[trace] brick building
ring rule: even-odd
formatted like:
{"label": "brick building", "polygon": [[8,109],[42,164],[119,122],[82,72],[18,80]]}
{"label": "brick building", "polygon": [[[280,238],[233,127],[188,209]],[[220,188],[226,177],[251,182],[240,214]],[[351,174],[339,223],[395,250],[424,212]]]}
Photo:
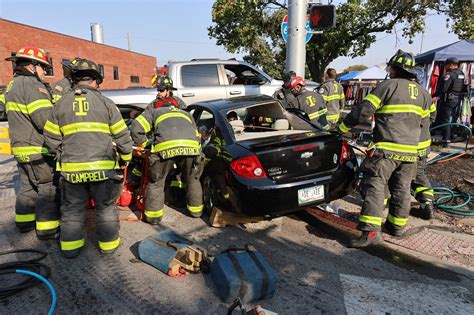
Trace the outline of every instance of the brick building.
{"label": "brick building", "polygon": [[103,71],[104,81],[101,85],[101,89],[111,89],[126,88],[132,86],[151,86],[151,77],[156,67],[156,57],[146,55],[66,35],[18,23],[0,18],[0,86],[7,85],[12,78],[12,64],[4,59],[23,46],[34,46],[48,50],[53,63],[53,71],[45,79],[50,83],[60,80],[63,76],[61,61],[66,60],[71,60],[75,57],[82,57],[95,61]]}

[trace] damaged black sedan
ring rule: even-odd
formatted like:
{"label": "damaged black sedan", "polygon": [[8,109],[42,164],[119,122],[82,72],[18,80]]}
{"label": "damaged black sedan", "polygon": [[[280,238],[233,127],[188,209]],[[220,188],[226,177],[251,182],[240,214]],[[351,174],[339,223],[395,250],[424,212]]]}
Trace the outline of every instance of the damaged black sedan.
{"label": "damaged black sedan", "polygon": [[213,206],[251,216],[275,217],[340,198],[351,193],[356,179],[357,165],[356,156],[346,141],[336,134],[323,131],[294,113],[290,113],[272,98],[265,96],[252,96],[196,103],[186,109],[192,113],[203,141],[203,148],[208,160],[202,179],[205,205],[209,212]]}

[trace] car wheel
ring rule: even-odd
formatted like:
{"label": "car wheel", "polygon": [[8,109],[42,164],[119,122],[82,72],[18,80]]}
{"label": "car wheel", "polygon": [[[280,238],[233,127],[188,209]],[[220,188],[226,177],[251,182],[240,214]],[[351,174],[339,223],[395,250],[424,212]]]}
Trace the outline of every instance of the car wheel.
{"label": "car wheel", "polygon": [[209,176],[205,176],[202,185],[203,192],[204,210],[205,213],[210,216],[212,211],[212,208],[216,205],[216,201],[217,201],[216,197],[217,191],[216,193],[215,185],[213,181]]}

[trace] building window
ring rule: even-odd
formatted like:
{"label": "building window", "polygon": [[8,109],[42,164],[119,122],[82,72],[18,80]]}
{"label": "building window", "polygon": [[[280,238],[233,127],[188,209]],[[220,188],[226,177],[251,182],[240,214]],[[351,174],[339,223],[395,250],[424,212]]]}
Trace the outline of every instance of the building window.
{"label": "building window", "polygon": [[131,83],[140,83],[140,77],[138,76],[132,76],[130,77]]}
{"label": "building window", "polygon": [[117,66],[114,66],[113,68],[113,72],[114,80],[119,80],[119,70]]}
{"label": "building window", "polygon": [[50,57],[51,68],[46,69],[45,72],[45,76],[51,77],[55,75],[54,74],[53,59],[51,58]]}
{"label": "building window", "polygon": [[105,78],[105,74],[104,67],[102,64],[98,64],[99,72],[101,74],[102,78]]}

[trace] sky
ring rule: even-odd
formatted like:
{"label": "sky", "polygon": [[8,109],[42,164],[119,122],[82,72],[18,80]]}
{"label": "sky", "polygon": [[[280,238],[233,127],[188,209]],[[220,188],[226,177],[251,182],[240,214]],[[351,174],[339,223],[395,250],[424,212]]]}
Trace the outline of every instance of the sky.
{"label": "sky", "polygon": [[[207,27],[212,24],[211,13],[213,0],[83,0],[0,0],[0,17],[9,20],[73,36],[90,40],[90,23],[100,23],[103,27],[104,43],[116,47],[128,49],[127,33],[130,34],[131,50],[156,57],[159,67],[171,60],[189,60],[195,58],[233,58],[242,59],[243,55],[227,53],[223,46],[217,46],[214,39],[210,39],[207,34]],[[426,29],[424,34],[415,36],[414,43],[410,45],[406,39],[400,35],[382,33],[377,36],[377,42],[368,49],[365,56],[353,58],[340,57],[329,65],[341,71],[351,65],[360,64],[370,66],[386,62],[398,48],[417,54],[458,40],[457,36],[448,32],[444,16],[426,16]]]}

